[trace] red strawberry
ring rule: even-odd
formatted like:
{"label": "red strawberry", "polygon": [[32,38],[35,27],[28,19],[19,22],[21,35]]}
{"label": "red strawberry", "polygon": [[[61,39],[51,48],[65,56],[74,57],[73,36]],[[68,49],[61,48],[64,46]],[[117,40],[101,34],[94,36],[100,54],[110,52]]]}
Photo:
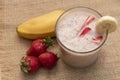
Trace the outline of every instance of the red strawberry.
{"label": "red strawberry", "polygon": [[100,36],[93,38],[93,42],[98,43],[96,44],[100,43],[103,38],[103,36]]}
{"label": "red strawberry", "polygon": [[86,27],[80,35],[81,36],[83,36],[87,34],[91,29],[92,28],[87,27],[87,29]]}
{"label": "red strawberry", "polygon": [[47,48],[52,45],[52,41],[51,38],[47,37],[49,38],[42,39],[38,39],[33,41],[31,46],[30,47],[27,52],[27,55],[32,56],[37,56],[38,57],[41,53],[46,52]]}
{"label": "red strawberry", "polygon": [[39,56],[39,60],[43,67],[50,69],[52,68],[57,64],[58,58],[54,53],[50,52],[46,52],[44,53]]}
{"label": "red strawberry", "polygon": [[[88,16],[85,21],[82,25],[80,31],[84,28],[95,20],[95,17],[93,16]],[[78,33],[79,35],[79,32]]]}
{"label": "red strawberry", "polygon": [[41,66],[41,65],[38,58],[33,56],[26,56],[22,58],[21,61],[21,66],[20,66],[23,72],[28,73],[32,73],[37,71]]}

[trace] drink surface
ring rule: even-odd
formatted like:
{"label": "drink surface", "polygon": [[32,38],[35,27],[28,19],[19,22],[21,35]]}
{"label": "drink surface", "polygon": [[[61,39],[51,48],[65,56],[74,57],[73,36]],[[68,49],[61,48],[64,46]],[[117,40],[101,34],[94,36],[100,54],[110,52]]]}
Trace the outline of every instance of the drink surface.
{"label": "drink surface", "polygon": [[104,36],[100,34],[98,34],[95,30],[95,23],[100,17],[99,15],[95,14],[90,11],[84,10],[82,11],[78,10],[74,10],[76,11],[72,11],[67,13],[58,21],[56,29],[57,31],[57,36],[60,42],[67,48],[74,51],[81,52],[85,52],[90,51],[96,49],[99,45],[100,47],[100,45],[104,39]]}

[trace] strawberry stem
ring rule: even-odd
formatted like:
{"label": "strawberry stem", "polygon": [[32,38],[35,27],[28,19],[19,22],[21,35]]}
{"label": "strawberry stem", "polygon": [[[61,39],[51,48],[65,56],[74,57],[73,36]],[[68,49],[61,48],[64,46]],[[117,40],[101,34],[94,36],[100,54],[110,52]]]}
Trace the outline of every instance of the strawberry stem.
{"label": "strawberry stem", "polygon": [[22,71],[26,73],[28,73],[28,70],[30,70],[29,63],[24,60],[24,57],[22,57],[20,61],[21,63],[21,65],[20,66]]}
{"label": "strawberry stem", "polygon": [[48,48],[48,47],[53,45],[53,39],[52,41],[51,37],[46,37],[48,38],[43,39],[43,41],[45,44],[47,48]]}

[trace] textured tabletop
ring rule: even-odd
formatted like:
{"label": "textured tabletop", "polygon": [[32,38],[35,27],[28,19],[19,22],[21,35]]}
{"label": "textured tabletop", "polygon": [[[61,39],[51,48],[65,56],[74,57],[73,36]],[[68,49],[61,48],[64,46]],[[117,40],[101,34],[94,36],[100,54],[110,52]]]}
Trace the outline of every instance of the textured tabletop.
{"label": "textured tabletop", "polygon": [[[75,69],[70,67],[63,63],[64,62],[60,59],[56,67],[51,70],[44,69],[40,69],[37,73],[33,74],[25,74],[20,70],[19,66],[21,57],[25,55],[26,50],[27,50],[31,43],[31,41],[29,40],[24,39],[18,36],[16,32],[16,27],[23,22],[29,19],[57,9],[63,9],[65,10],[73,7],[80,6],[84,6],[92,8],[98,11],[103,15],[110,15],[116,17],[119,23],[120,26],[120,0],[0,0],[0,64],[2,80],[120,80],[120,27],[119,25],[117,29],[114,33],[110,34],[109,34],[108,38],[101,51],[98,58],[97,62],[93,65],[84,69]],[[54,47],[50,47],[49,50],[54,52],[57,53],[61,53],[58,45],[56,41],[57,40],[53,40],[55,41]]]}

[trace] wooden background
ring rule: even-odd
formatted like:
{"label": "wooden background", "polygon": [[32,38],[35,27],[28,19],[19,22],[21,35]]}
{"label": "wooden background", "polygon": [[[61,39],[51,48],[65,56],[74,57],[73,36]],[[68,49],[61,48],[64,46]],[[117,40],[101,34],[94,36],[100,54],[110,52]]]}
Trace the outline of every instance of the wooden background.
{"label": "wooden background", "polygon": [[[107,41],[103,47],[101,53],[97,62],[93,65],[87,68],[83,69],[75,69],[68,66],[63,63],[61,59],[59,61],[57,66],[51,70],[41,69],[36,73],[34,74],[25,74],[20,70],[19,66],[19,62],[20,58],[24,55],[29,46],[31,42],[31,41],[18,37],[17,33],[16,32],[16,27],[23,22],[29,19],[57,9],[63,9],[65,10],[73,7],[80,6],[84,6],[92,8],[98,11],[103,15],[110,15],[116,17],[119,23],[120,21],[120,0],[0,0],[0,65],[2,77],[2,80],[120,80],[120,27],[118,26],[117,30],[113,33],[109,35]],[[59,49],[59,47],[55,39],[55,43],[54,47],[50,47],[49,50],[54,52],[57,53],[61,53]]]}

